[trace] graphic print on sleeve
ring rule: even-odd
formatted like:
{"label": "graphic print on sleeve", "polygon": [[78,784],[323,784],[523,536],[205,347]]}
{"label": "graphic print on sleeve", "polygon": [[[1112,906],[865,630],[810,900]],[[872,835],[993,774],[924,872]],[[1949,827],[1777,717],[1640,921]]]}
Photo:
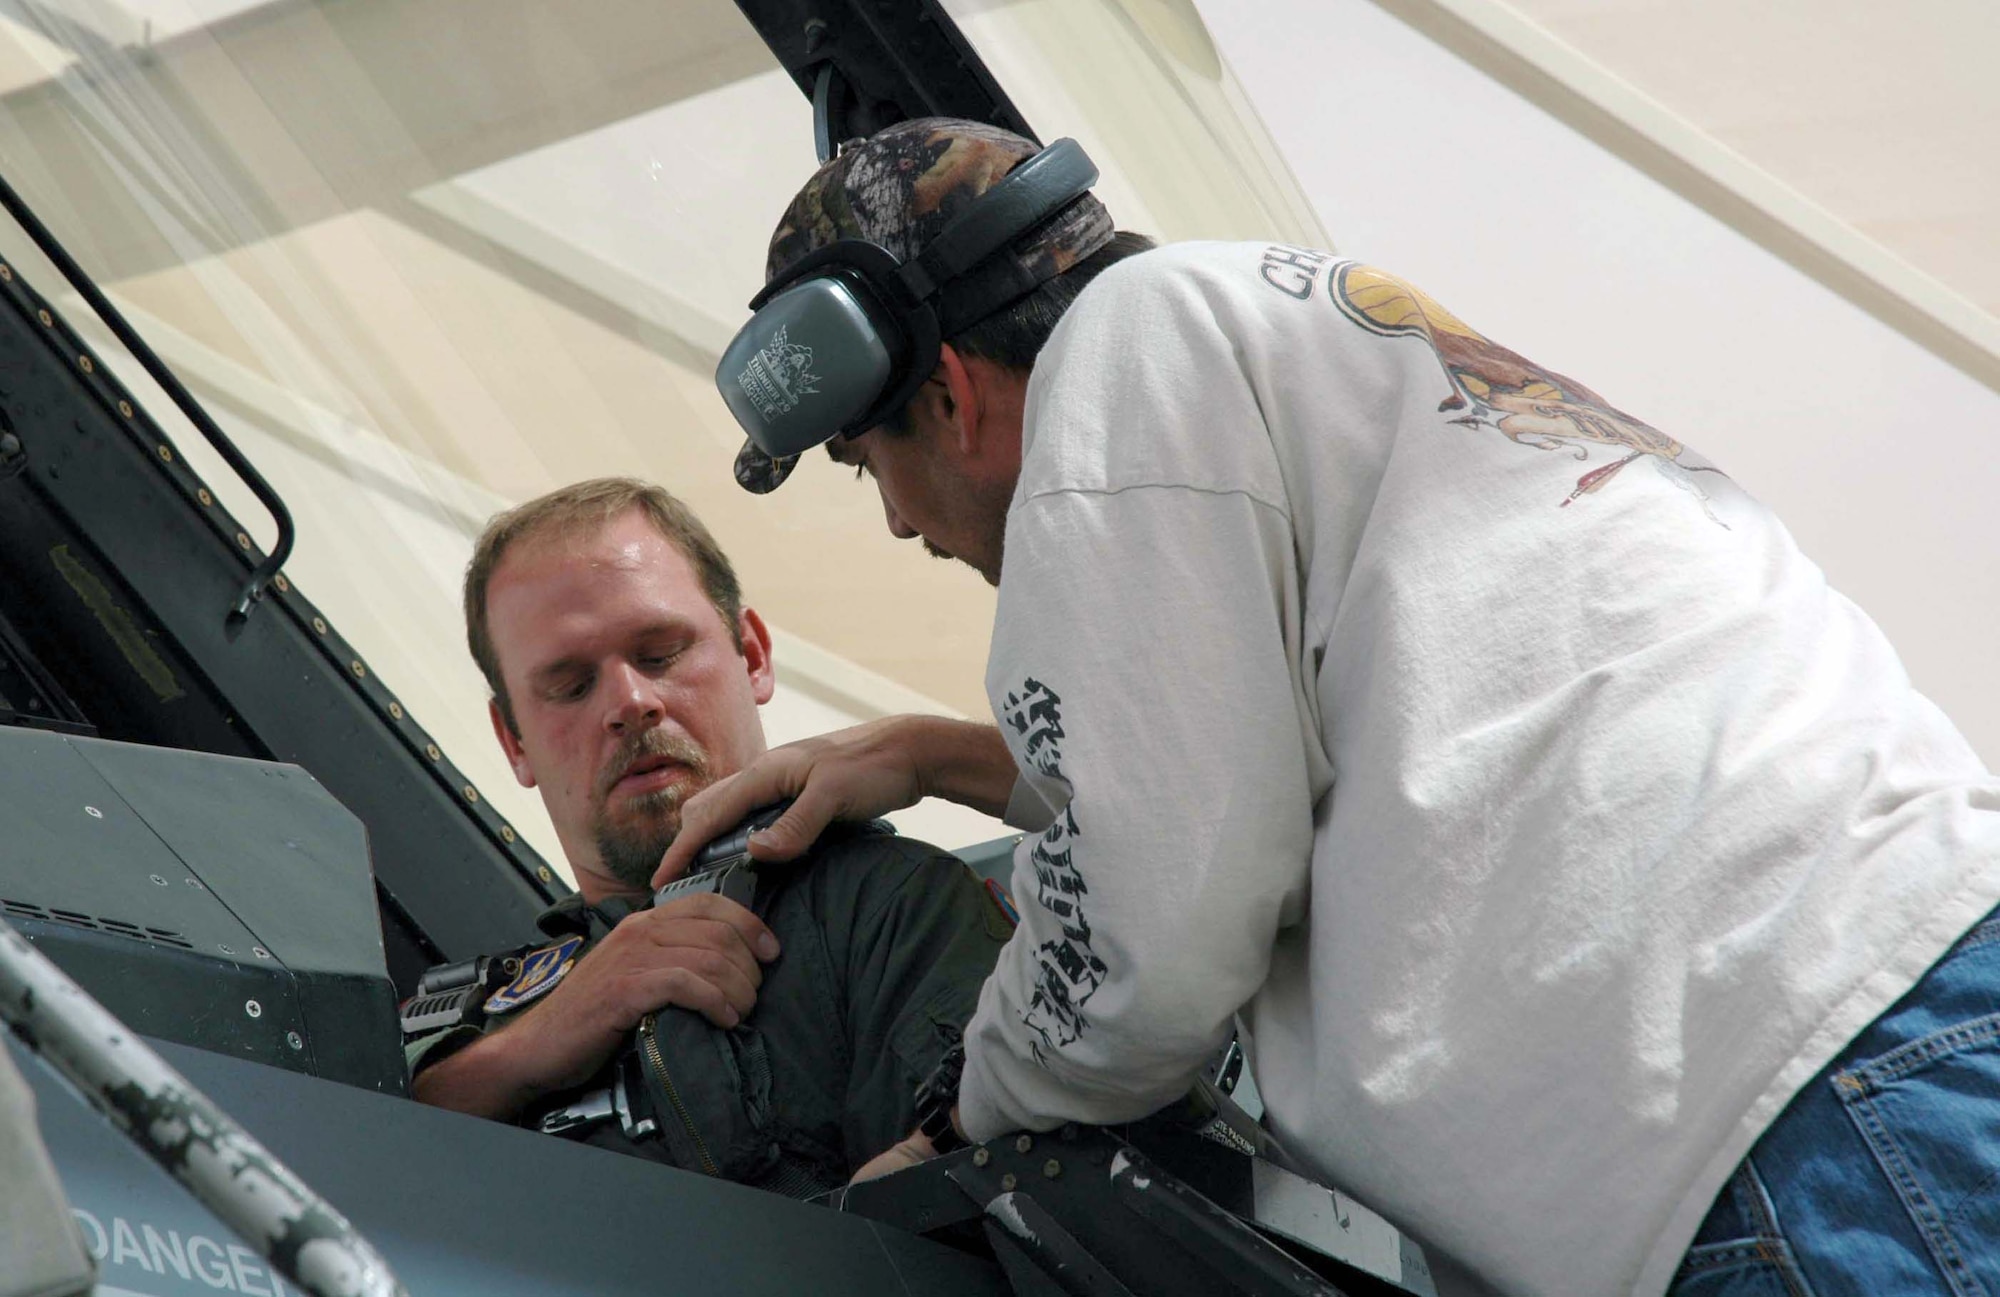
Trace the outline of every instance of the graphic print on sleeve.
{"label": "graphic print on sleeve", "polygon": [[[1031,1044],[1036,1062],[1049,1066],[1048,1051],[1075,1043],[1090,1026],[1082,1009],[1104,980],[1109,969],[1091,948],[1091,929],[1083,908],[1089,891],[1073,861],[1072,848],[1080,833],[1071,805],[1066,805],[1029,854],[1035,871],[1036,902],[1060,924],[1061,936],[1043,941],[1036,951],[1038,966],[1035,989],[1022,1020],[1037,1036]],[[1024,762],[1051,779],[1063,780],[1060,745],[1064,735],[1058,694],[1031,676],[1004,699],[1003,721],[1020,739],[1019,753]]]}
{"label": "graphic print on sleeve", "polygon": [[1726,528],[1692,474],[1722,472],[1683,444],[1612,406],[1589,389],[1542,367],[1479,334],[1413,285],[1368,266],[1350,262],[1336,269],[1331,282],[1333,301],[1352,322],[1383,337],[1420,337],[1434,349],[1454,389],[1439,403],[1439,412],[1468,411],[1449,421],[1469,427],[1493,427],[1515,443],[1547,451],[1569,449],[1579,461],[1590,459],[1589,443],[1627,451],[1623,456],[1584,473],[1558,508],[1601,490],[1632,462],[1650,456],[1663,476],[1696,498],[1710,521]]}

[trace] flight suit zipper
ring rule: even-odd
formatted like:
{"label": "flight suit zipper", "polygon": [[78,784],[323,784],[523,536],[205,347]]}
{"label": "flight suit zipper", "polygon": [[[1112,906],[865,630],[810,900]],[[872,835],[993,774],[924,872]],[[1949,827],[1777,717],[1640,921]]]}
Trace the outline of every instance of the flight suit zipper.
{"label": "flight suit zipper", "polygon": [[720,1169],[709,1151],[668,1071],[657,1037],[656,1013],[648,1013],[639,1024],[638,1033],[642,1055],[691,1140],[701,1162],[701,1167],[708,1175],[720,1177]]}

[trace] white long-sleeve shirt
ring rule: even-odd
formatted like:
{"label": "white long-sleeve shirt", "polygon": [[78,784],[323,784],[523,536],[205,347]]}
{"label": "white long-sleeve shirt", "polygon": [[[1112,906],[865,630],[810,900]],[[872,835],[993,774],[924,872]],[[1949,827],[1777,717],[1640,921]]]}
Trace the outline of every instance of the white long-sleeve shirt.
{"label": "white long-sleeve shirt", "polygon": [[1771,514],[1689,449],[1475,333],[1414,289],[1366,267],[1295,249],[1193,243],[1115,266],[1081,296],[1037,362],[1028,393],[1022,474],[1010,511],[987,690],[1027,786],[1054,818],[1020,847],[1012,884],[1023,918],[970,1024],[960,1111],[971,1133],[1131,1118],[1176,1097],[1242,1013],[1273,1130],[1337,1184],[1510,1293],[1660,1293],[1723,1181],[1789,1097],[2000,898],[2000,785],[1908,678],[1875,625],[1826,583]]}

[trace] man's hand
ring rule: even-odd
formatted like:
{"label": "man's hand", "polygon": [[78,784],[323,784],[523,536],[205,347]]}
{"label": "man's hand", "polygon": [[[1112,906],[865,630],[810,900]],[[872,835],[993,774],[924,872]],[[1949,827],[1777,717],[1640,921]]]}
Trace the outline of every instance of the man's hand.
{"label": "man's hand", "polygon": [[934,1146],[919,1130],[861,1166],[850,1179],[850,1184],[856,1184],[907,1169],[937,1156]]}
{"label": "man's hand", "polygon": [[739,772],[710,786],[683,805],[681,830],[652,879],[655,889],[684,875],[697,850],[757,809],[788,797],[795,800],[781,820],[750,838],[750,854],[760,860],[789,860],[803,853],[834,819],[865,820],[912,805],[926,796],[941,796],[997,817],[1005,810],[1015,777],[1013,761],[994,727],[938,717],[909,715],[890,717],[771,750]]}
{"label": "man's hand", "polygon": [[[856,1184],[903,1170],[939,1156],[933,1142],[919,1129],[860,1167],[850,1179],[850,1184]],[[952,1127],[961,1140],[966,1139],[958,1107],[955,1103],[950,1112]]]}
{"label": "man's hand", "polygon": [[733,1027],[752,1010],[762,978],[762,964],[779,956],[778,940],[760,919],[739,903],[717,894],[698,894],[628,916],[586,955],[544,999],[506,1027],[485,1036],[418,1074],[413,1090],[420,1101],[482,1116],[509,1119],[540,1097],[582,1084],[601,1068],[646,1013],[672,1004],[698,1012],[720,1028]]}

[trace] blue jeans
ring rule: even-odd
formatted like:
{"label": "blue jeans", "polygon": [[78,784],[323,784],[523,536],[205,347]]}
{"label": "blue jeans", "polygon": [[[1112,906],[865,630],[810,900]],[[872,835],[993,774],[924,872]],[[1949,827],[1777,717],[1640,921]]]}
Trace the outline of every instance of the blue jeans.
{"label": "blue jeans", "polygon": [[1734,1173],[1701,1226],[1670,1290],[1671,1297],[1885,1297],[1906,1294],[2000,1297],[2000,909],[1966,934],[1907,994],[1864,1031],[1792,1100]]}

